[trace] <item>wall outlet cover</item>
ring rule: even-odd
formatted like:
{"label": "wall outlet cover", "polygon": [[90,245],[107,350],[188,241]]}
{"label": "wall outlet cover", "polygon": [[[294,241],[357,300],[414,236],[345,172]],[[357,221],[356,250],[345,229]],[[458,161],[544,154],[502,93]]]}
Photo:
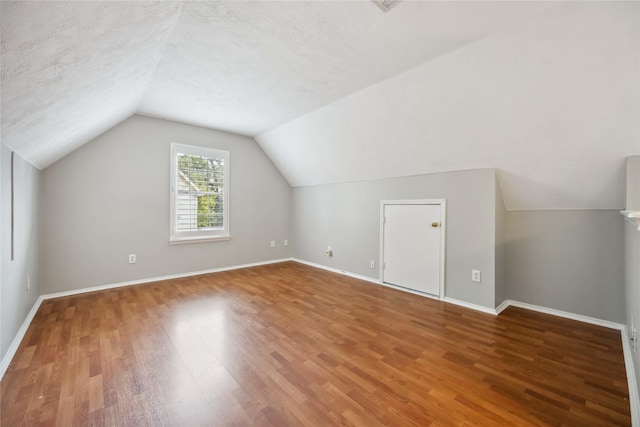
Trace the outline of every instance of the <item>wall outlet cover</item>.
{"label": "wall outlet cover", "polygon": [[471,280],[475,282],[481,282],[481,274],[480,270],[472,270],[472,275]]}

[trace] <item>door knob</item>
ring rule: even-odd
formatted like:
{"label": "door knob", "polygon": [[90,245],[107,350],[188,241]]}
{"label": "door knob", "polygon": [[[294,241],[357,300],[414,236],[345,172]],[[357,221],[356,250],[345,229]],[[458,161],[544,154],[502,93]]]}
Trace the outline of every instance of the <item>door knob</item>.
{"label": "door knob", "polygon": [[431,226],[435,228],[439,226],[439,223],[437,222],[432,222]]}

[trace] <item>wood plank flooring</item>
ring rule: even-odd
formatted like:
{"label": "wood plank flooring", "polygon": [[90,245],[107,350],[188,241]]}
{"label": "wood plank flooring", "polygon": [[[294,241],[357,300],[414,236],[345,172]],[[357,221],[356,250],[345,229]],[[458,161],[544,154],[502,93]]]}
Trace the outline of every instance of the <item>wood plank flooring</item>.
{"label": "wood plank flooring", "polygon": [[631,425],[627,385],[619,331],[513,308],[496,317],[294,263],[284,263],[128,287],[44,301],[1,383],[1,426],[222,426],[226,425],[265,426],[461,426],[465,425],[576,426]]}

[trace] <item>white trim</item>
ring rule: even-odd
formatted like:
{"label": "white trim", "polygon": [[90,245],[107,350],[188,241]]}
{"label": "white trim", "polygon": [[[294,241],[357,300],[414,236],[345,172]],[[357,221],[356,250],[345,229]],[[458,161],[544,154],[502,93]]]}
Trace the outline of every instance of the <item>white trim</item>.
{"label": "white trim", "polygon": [[628,334],[626,325],[622,327],[621,334],[627,379],[629,391],[629,400],[632,424],[635,427],[640,427],[640,400],[633,359],[631,348],[629,342],[630,340]]}
{"label": "white trim", "polygon": [[20,345],[44,298],[41,295],[36,301],[25,319],[0,363],[0,381],[4,375],[15,355]]}
{"label": "white trim", "polygon": [[530,304],[511,300],[507,300],[509,306],[513,306],[543,313],[565,318],[579,321],[613,329],[622,330],[625,326],[622,324],[586,316],[563,311]]}
{"label": "white trim", "polygon": [[[495,309],[493,309],[475,304],[462,301],[447,297],[441,298],[444,303],[450,303],[470,309],[496,316],[510,306],[517,307],[573,320],[613,329],[620,330],[623,347],[623,355],[625,363],[629,393],[630,410],[633,427],[640,427],[640,407],[639,392],[627,333],[625,325],[608,321],[549,308],[511,300],[505,300]],[[292,261],[373,283],[379,285],[400,290],[420,296],[438,299],[437,297],[431,295],[381,282],[372,278],[303,260],[292,258]]]}
{"label": "white trim", "polygon": [[393,289],[399,290],[402,291],[416,295],[440,301],[440,300],[443,300],[438,296],[418,291],[412,289],[394,285],[389,283],[382,282],[378,282],[379,285]]}
{"label": "white trim", "polygon": [[510,303],[510,301],[508,300],[504,300],[495,310],[495,314],[498,315],[507,308],[509,307]]}
{"label": "white trim", "polygon": [[[180,244],[203,241],[230,240],[230,235],[230,152],[225,150],[202,146],[181,144],[172,142],[170,145],[170,221],[169,240],[171,245],[176,242]],[[223,174],[223,224],[221,228],[184,231],[177,231],[178,178],[179,174],[178,159],[179,154],[209,158],[223,159],[224,163]]]}
{"label": "white trim", "polygon": [[170,275],[136,280],[96,286],[92,287],[43,295],[42,298],[46,300],[49,299],[62,297],[85,293],[111,289],[116,288],[167,280],[194,276],[227,271],[239,269],[259,266],[284,262],[294,260],[291,258],[280,259],[232,266],[197,271]]}
{"label": "white trim", "polygon": [[425,293],[408,288],[402,287],[387,283],[382,282],[377,279],[362,275],[357,274],[315,263],[295,258],[293,258],[292,261],[339,274],[372,283],[378,285],[402,291],[416,295],[433,299],[438,300],[441,299],[437,296]]}
{"label": "white trim", "polygon": [[319,264],[295,258],[292,258],[291,260],[298,263],[325,270],[339,274],[358,279],[370,282],[376,284],[380,285],[381,284],[379,280],[366,276],[353,273]]}
{"label": "white trim", "polygon": [[629,343],[629,338],[626,325],[599,319],[558,310],[516,301],[506,300],[495,310],[498,314],[509,306],[517,307],[556,316],[618,330],[620,330],[626,371],[629,394],[629,399],[631,418],[633,427],[640,427],[640,398],[631,349]]}
{"label": "white trim", "polygon": [[[36,301],[24,321],[6,353],[0,363],[0,381],[4,375],[15,355],[28,329],[43,301],[50,299],[85,293],[159,281],[246,268],[291,261],[387,287],[434,299],[434,296],[383,283],[373,278],[294,258],[284,258],[273,260],[218,268],[137,280],[56,293],[41,295]],[[633,427],[640,427],[640,400],[631,350],[626,326],[621,324],[535,305],[511,300],[504,300],[495,310],[482,306],[446,297],[442,301],[489,314],[496,315],[508,307],[512,306],[592,324],[609,328],[620,330],[629,391],[629,398],[632,422]]]}
{"label": "white trim", "polygon": [[639,231],[640,231],[640,211],[636,210],[622,210],[624,211],[620,211],[620,214],[624,216],[626,220],[630,223]]}
{"label": "white trim", "polygon": [[0,363],[0,380],[1,380],[14,357],[17,350],[42,302],[46,300],[68,296],[110,289],[160,281],[226,271],[258,266],[279,263],[294,260],[291,258],[273,260],[218,268],[198,271],[130,281],[85,288],[74,290],[42,295],[38,298],[22,325]]}
{"label": "white trim", "polygon": [[[402,291],[416,295],[446,302],[489,314],[496,315],[496,310],[475,304],[462,301],[446,297],[440,298],[436,296],[391,284],[382,282],[373,278],[357,274],[315,263],[295,258],[293,258],[292,261],[339,274],[366,281],[378,285]],[[500,305],[505,305],[506,301]],[[507,307],[505,306],[502,310]]]}
{"label": "white trim", "polygon": [[479,305],[459,300],[447,297],[445,297],[442,301],[449,303],[467,308],[477,311],[493,315],[497,315],[496,310],[494,309]]}
{"label": "white trim", "polygon": [[539,312],[604,327],[620,330],[623,350],[623,355],[625,364],[629,395],[630,412],[633,427],[640,427],[640,398],[631,349],[626,325],[599,319],[558,310],[525,303],[510,300],[506,300],[496,308],[497,315],[508,307],[512,306]]}
{"label": "white trim", "polygon": [[190,237],[177,238],[173,240],[169,240],[169,245],[175,245],[193,243],[200,243],[218,241],[224,241],[231,240],[231,236],[227,234],[227,235],[212,236]]}
{"label": "white trim", "polygon": [[[444,300],[445,296],[446,253],[446,199],[417,199],[413,200],[407,199],[401,200],[381,200],[380,205],[379,260],[379,284],[390,285],[384,282],[384,221],[385,223],[384,209],[385,205],[440,205],[441,211],[440,227],[442,231],[440,235],[440,260],[439,295],[435,296],[440,300]],[[409,290],[411,289],[396,286],[391,287]],[[419,291],[417,295],[429,295]]]}

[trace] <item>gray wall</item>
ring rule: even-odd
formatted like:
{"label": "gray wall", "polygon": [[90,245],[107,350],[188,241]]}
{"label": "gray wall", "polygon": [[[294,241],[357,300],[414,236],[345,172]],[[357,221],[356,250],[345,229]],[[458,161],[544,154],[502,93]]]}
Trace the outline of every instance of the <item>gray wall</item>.
{"label": "gray wall", "polygon": [[[11,261],[11,182],[10,177],[11,151],[2,143],[0,158],[0,196],[1,248],[0,252],[1,260],[0,272],[1,276],[0,295],[0,355],[4,358],[8,349],[40,293],[39,284],[40,276],[38,266],[39,225],[40,173],[36,168],[17,155],[14,161],[14,202],[15,228],[14,239],[15,259]],[[27,276],[30,277],[31,288],[28,292],[26,288]]]}
{"label": "gray wall", "polygon": [[[640,329],[640,232],[632,223],[625,221],[625,232],[624,236],[625,244],[625,287],[626,315],[625,322],[630,338],[633,328]],[[627,158],[626,169],[627,174],[626,189],[626,210],[640,210],[640,156],[632,156]],[[637,380],[637,384],[640,384],[640,350],[633,353],[633,359]]]}
{"label": "gray wall", "polygon": [[506,266],[507,259],[506,248],[507,239],[506,232],[506,213],[503,196],[497,174],[496,173],[495,196],[495,269],[496,278],[495,283],[495,308],[507,299],[507,289]]}
{"label": "gray wall", "polygon": [[[633,326],[640,332],[640,232],[632,224],[625,221],[625,290],[626,312],[626,318],[624,322],[627,326],[630,338]],[[632,352],[637,384],[640,384],[640,350]]]}
{"label": "gray wall", "polygon": [[[290,247],[283,247],[283,239],[289,239],[291,188],[254,140],[250,138],[194,126],[135,115],[46,169],[42,173],[42,235],[41,256],[42,290],[44,294],[135,280],[291,257]],[[230,224],[231,240],[173,245],[169,245],[169,171],[171,142],[218,148],[230,151]],[[137,253],[137,264],[128,264],[129,253]],[[270,240],[277,240],[277,248],[270,248]]]}
{"label": "gray wall", "polygon": [[[292,231],[294,243],[294,256],[299,259],[378,279],[380,271],[369,267],[370,260],[379,261],[380,233],[380,200],[421,199],[447,199],[446,272],[445,296],[490,308],[495,307],[495,225],[496,205],[494,196],[496,179],[494,169],[477,170],[434,174],[350,183],[293,188]],[[482,273],[482,284],[471,282],[471,269],[480,269]],[[334,257],[325,256],[324,251],[331,244]]]}
{"label": "gray wall", "polygon": [[618,211],[599,210],[561,210],[557,211],[507,211],[507,290],[509,299],[619,323],[624,323],[624,228]]}
{"label": "gray wall", "polygon": [[636,156],[629,156],[626,160],[626,186],[625,209],[630,210],[640,210],[640,155]]}

